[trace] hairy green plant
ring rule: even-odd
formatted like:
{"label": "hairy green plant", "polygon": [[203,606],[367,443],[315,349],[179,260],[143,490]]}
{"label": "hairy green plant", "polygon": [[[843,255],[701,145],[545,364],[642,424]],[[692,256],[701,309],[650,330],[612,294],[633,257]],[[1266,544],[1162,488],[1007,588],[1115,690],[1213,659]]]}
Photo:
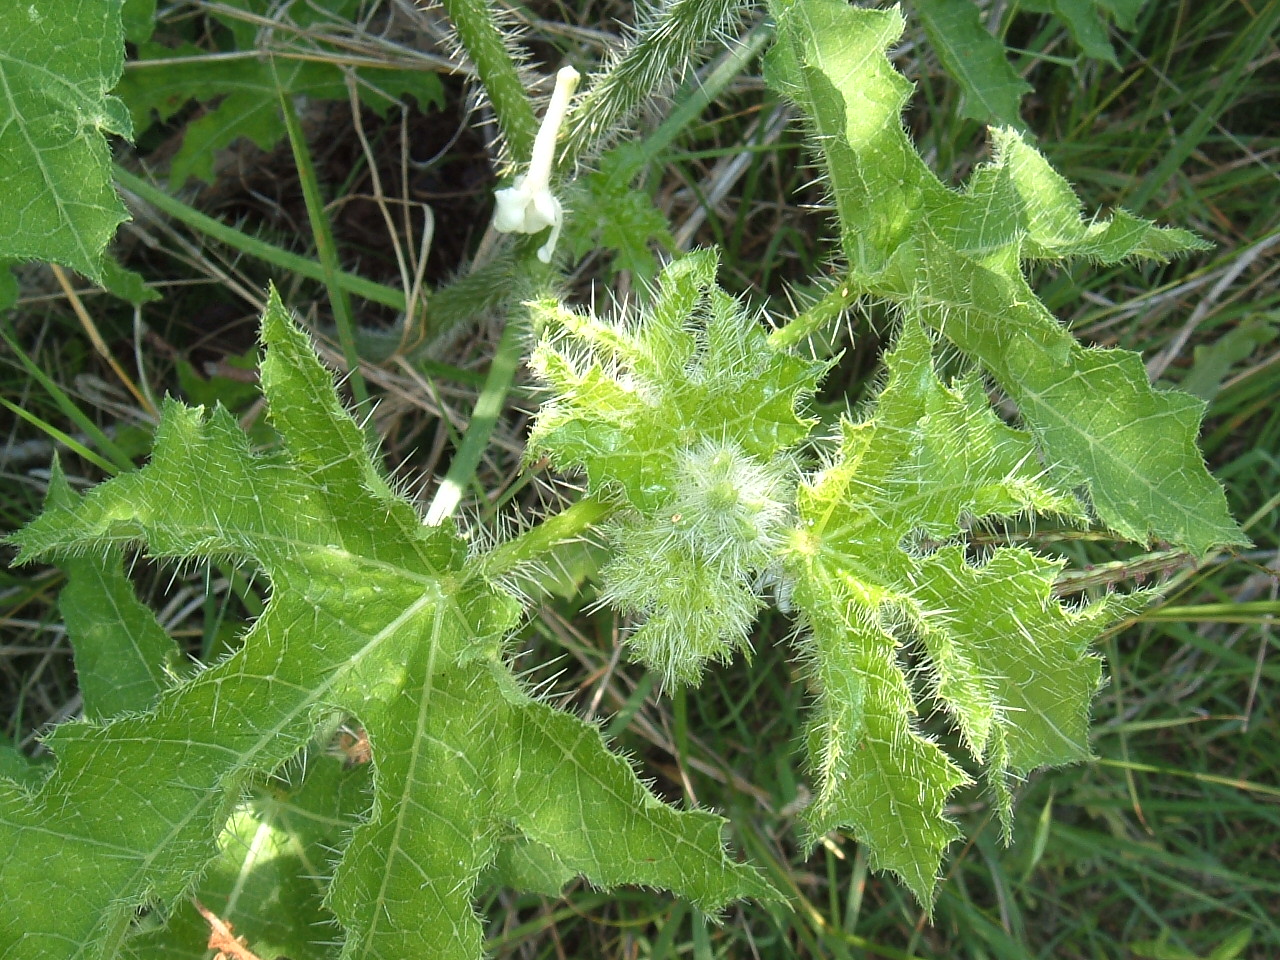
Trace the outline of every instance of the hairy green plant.
{"label": "hairy green plant", "polygon": [[[1088,759],[1088,709],[1103,676],[1093,645],[1102,631],[1148,602],[1149,594],[1062,597],[1065,560],[1035,551],[1016,535],[1029,523],[1176,546],[1196,555],[1244,542],[1194,444],[1203,403],[1149,386],[1136,353],[1081,346],[1038,301],[1022,273],[1026,261],[1160,259],[1200,246],[1195,237],[1120,212],[1086,220],[1071,189],[1014,129],[993,130],[993,155],[960,190],[943,185],[912,146],[899,119],[911,89],[884,54],[905,26],[898,12],[856,9],[839,0],[776,0],[766,80],[802,112],[831,195],[844,270],[822,303],[772,326],[717,285],[718,254],[700,249],[669,262],[642,303],[606,315],[565,305],[547,282],[554,234],[510,242],[501,256],[538,293],[506,322],[529,324],[536,341],[529,364],[546,387],[527,453],[586,478],[583,499],[516,536],[474,548],[449,519],[511,378],[518,327],[508,330],[448,477],[451,495],[424,515],[390,483],[311,345],[273,289],[262,322],[261,387],[280,444],[257,450],[229,412],[166,401],[149,464],[75,496],[56,469],[44,513],[11,537],[21,563],[55,561],[69,576],[62,604],[83,674],[84,718],[61,724],[45,740],[55,762],[34,767],[0,753],[0,959],[156,957],[199,949],[200,921],[187,897],[216,899],[257,949],[302,958],[478,957],[483,945],[474,899],[493,884],[555,895],[575,875],[605,889],[627,883],[667,888],[712,914],[736,898],[779,896],[754,868],[727,855],[717,815],[663,804],[593,726],[526,688],[511,661],[524,610],[507,585],[594,525],[609,542],[600,596],[635,622],[625,647],[671,687],[699,682],[710,665],[750,651],[754,618],[772,600],[796,622],[792,646],[813,700],[803,744],[814,797],[801,816],[809,843],[845,829],[929,907],[947,845],[961,834],[944,810],[956,790],[980,772],[1008,833],[1014,780],[1038,768]],[[187,670],[120,570],[126,550],[173,562],[215,561],[261,570],[271,598],[227,657]],[[681,0],[664,7],[588,88],[567,123],[570,161],[604,143],[637,100],[613,78],[677,74],[739,5]],[[562,216],[546,136],[532,133],[500,23],[487,4],[473,4],[458,37],[484,82],[515,161],[534,150],[537,170],[504,192],[540,218],[499,217],[513,230],[558,229]],[[889,303],[899,322],[876,396],[821,436],[809,406],[830,366],[801,352],[858,295]],[[934,709],[946,715],[958,741],[950,748],[919,718]],[[992,404],[993,384],[1018,411],[1009,423]],[[93,614],[106,597],[116,614]]]}

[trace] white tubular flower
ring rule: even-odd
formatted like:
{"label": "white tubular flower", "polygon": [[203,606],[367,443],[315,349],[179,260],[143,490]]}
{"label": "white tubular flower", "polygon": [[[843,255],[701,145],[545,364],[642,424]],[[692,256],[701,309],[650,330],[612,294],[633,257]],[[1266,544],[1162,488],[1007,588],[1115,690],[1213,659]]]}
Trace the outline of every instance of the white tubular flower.
{"label": "white tubular flower", "polygon": [[536,253],[542,262],[549,263],[563,224],[563,209],[561,203],[550,191],[550,178],[554,160],[556,139],[568,109],[569,102],[581,76],[572,66],[565,66],[558,71],[551,101],[535,139],[530,163],[527,173],[517,178],[512,186],[495,191],[496,206],[493,221],[493,228],[500,232],[538,233],[549,226],[553,229],[547,241]]}

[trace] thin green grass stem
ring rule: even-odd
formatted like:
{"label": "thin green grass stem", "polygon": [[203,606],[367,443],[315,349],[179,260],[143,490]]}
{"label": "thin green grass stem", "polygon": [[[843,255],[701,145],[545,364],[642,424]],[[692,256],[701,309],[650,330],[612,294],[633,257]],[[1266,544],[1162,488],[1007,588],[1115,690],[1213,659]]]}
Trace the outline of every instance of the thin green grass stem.
{"label": "thin green grass stem", "polygon": [[41,386],[64,414],[110,458],[110,464],[51,426],[35,419],[24,412],[19,415],[100,467],[109,475],[132,470],[134,466],[132,459],[88,416],[77,405],[58,384],[41,369],[6,331],[0,330],[0,335],[31,378]]}
{"label": "thin green grass stem", "polygon": [[11,412],[44,432],[52,439],[63,444],[69,449],[84,459],[96,465],[108,475],[114,475],[119,472],[115,466],[67,434],[35,415],[0,396],[0,404]]}
{"label": "thin green grass stem", "polygon": [[435,526],[454,513],[462,497],[462,493],[471,483],[512,385],[516,369],[523,355],[523,332],[517,322],[508,320],[496,350],[483,386],[475,404],[466,432],[456,450],[448,471],[429,507],[427,515],[427,523]]}
{"label": "thin green grass stem", "polygon": [[1240,78],[1251,66],[1267,44],[1273,44],[1280,21],[1280,4],[1272,3],[1258,16],[1253,28],[1236,35],[1231,45],[1217,61],[1218,67],[1226,65],[1226,70],[1215,82],[1215,91],[1210,101],[1197,111],[1196,117],[1181,134],[1173,145],[1161,158],[1155,169],[1145,176],[1137,190],[1124,199],[1127,207],[1139,212],[1175,176],[1191,154],[1200,148],[1205,138],[1240,90]]}
{"label": "thin green grass stem", "polygon": [[313,160],[292,100],[281,95],[280,103],[304,196],[304,200],[321,264],[340,343],[349,375],[353,395],[358,407],[367,411],[369,397],[368,390],[360,371],[354,324],[346,289],[337,281],[338,261],[335,243],[320,191]]}
{"label": "thin green grass stem", "polygon": [[[169,195],[131,172],[117,165],[113,169],[113,176],[118,185],[141,200],[201,233],[240,252],[313,280],[324,282],[326,277],[324,267],[313,259],[286,251],[208,216]],[[350,294],[403,311],[407,308],[403,291],[344,271],[338,271],[332,279]]]}

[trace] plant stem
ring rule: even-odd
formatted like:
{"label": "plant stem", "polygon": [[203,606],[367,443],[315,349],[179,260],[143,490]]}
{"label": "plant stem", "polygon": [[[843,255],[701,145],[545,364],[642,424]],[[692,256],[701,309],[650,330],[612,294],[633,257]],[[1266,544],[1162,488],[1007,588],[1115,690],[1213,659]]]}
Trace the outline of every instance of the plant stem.
{"label": "plant stem", "polygon": [[667,0],[656,12],[639,25],[630,40],[606,68],[592,76],[590,87],[574,112],[562,155],[562,164],[567,165],[597,151],[618,134],[628,119],[642,103],[669,90],[672,77],[682,77],[711,37],[730,31],[744,5],[744,0]]}
{"label": "plant stem", "polygon": [[429,525],[437,525],[455,511],[464,490],[471,482],[506,399],[523,353],[521,325],[513,319],[508,319],[462,441],[457,447],[448,471],[429,507],[426,520]]}
{"label": "plant stem", "polygon": [[543,556],[556,545],[579,537],[590,527],[607,518],[615,508],[611,505],[588,496],[559,513],[547,518],[514,539],[500,545],[475,560],[484,576],[491,578],[507,574],[523,564]]}
{"label": "plant stem", "polygon": [[442,4],[457,33],[462,46],[475,67],[496,116],[498,124],[511,156],[521,158],[530,155],[538,124],[513,54],[499,26],[490,0],[442,0]]}
{"label": "plant stem", "polygon": [[[628,184],[646,167],[653,162],[688,128],[700,117],[708,105],[715,101],[731,82],[744,72],[751,63],[773,39],[772,24],[761,22],[754,26],[739,44],[724,52],[711,70],[704,75],[692,79],[674,95],[672,107],[658,127],[635,143],[635,158],[624,176]],[[566,156],[574,143],[565,146]]]}
{"label": "plant stem", "polygon": [[787,350],[816,332],[830,326],[842,312],[852,304],[860,292],[848,279],[844,279],[828,290],[826,294],[802,312],[784,327],[775,330],[768,338],[769,345],[776,350]]}
{"label": "plant stem", "polygon": [[292,100],[282,95],[279,99],[302,188],[308,216],[319,256],[339,338],[348,372],[354,398],[358,407],[367,411],[369,397],[367,387],[360,372],[358,352],[356,348],[354,324],[346,289],[337,281],[338,261],[336,248],[321,195],[312,157]]}

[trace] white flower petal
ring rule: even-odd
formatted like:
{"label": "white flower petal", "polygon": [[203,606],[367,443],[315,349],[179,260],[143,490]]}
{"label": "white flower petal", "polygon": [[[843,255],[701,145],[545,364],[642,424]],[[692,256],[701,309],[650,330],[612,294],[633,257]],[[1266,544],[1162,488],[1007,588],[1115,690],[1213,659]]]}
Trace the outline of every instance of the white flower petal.
{"label": "white flower petal", "polygon": [[550,190],[550,179],[554,158],[556,136],[567,112],[569,102],[580,75],[571,67],[564,67],[558,73],[552,99],[535,140],[532,157],[527,174],[518,177],[510,187],[495,191],[494,229],[499,232],[534,234],[551,227],[551,235],[537,253],[542,262],[549,262],[563,225],[563,207]]}

